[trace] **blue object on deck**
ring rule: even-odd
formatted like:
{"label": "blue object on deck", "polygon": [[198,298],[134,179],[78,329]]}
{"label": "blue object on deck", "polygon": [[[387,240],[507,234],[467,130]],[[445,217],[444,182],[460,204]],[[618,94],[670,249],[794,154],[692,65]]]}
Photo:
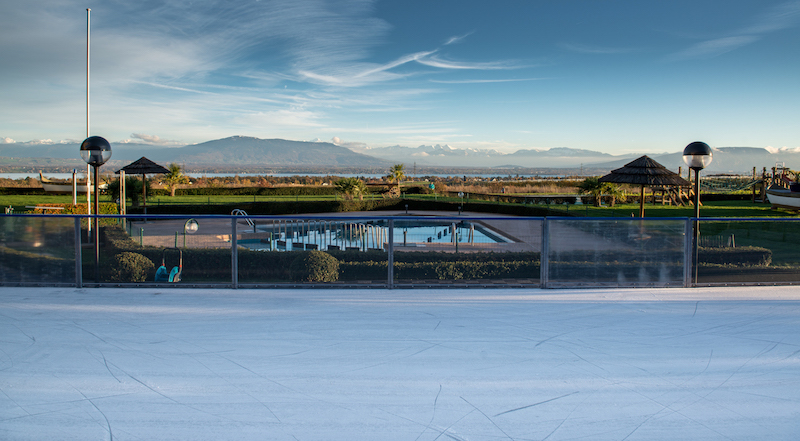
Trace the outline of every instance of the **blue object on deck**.
{"label": "blue object on deck", "polygon": [[[175,283],[181,281],[182,265],[182,251],[178,248],[165,248],[162,254],[162,265],[157,270],[155,276],[155,282],[168,282]],[[168,273],[166,265],[166,253],[168,249],[178,250],[179,256],[179,261],[178,265],[173,267]]]}

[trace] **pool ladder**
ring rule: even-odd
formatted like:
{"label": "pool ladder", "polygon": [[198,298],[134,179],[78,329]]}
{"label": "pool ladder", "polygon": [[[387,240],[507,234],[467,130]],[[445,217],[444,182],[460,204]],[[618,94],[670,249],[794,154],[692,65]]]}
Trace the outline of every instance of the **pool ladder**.
{"label": "pool ladder", "polygon": [[244,210],[240,209],[234,209],[231,213],[232,216],[244,216],[245,220],[249,226],[254,227],[254,223],[249,217],[249,216]]}

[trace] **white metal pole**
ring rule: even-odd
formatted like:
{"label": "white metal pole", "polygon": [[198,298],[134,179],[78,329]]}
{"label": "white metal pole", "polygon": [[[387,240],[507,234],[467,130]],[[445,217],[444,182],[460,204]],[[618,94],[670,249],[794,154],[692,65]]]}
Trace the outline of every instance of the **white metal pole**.
{"label": "white metal pole", "polygon": [[91,9],[87,8],[87,38],[86,61],[86,137],[88,138],[90,135],[90,15]]}
{"label": "white metal pole", "polygon": [[[90,120],[89,116],[90,112],[90,103],[89,99],[90,95],[90,26],[90,13],[91,9],[87,8],[87,37],[86,60],[86,138],[90,137]],[[90,167],[87,163],[87,186],[86,190],[87,198],[87,215],[92,215],[91,200],[91,178]],[[92,233],[92,222],[89,222],[87,228],[90,238]]]}

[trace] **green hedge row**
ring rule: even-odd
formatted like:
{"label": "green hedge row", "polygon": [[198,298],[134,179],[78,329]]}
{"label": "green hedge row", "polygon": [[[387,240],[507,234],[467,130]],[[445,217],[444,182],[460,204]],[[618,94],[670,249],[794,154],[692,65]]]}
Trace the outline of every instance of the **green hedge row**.
{"label": "green hedge row", "polygon": [[[206,195],[210,196],[229,195],[248,195],[271,196],[312,196],[333,195],[337,194],[335,186],[306,186],[272,187],[208,187],[186,188],[180,188],[176,190],[176,195]],[[167,194],[167,190],[160,190]]]}
{"label": "green hedge row", "polygon": [[713,264],[743,266],[767,266],[771,264],[772,260],[772,251],[766,248],[750,246],[730,248],[698,248],[698,262],[701,264]]}
{"label": "green hedge row", "polygon": [[[303,201],[246,202],[206,205],[202,204],[194,205],[168,205],[148,206],[148,214],[185,214],[189,215],[216,214],[229,214],[235,209],[243,209],[250,215],[278,215],[335,212],[373,211],[378,210],[398,209],[396,200],[382,200],[355,200]],[[127,210],[132,214],[137,214],[142,212],[141,208]]]}
{"label": "green hedge row", "polygon": [[[698,249],[698,260],[700,264],[716,264],[746,266],[765,266],[770,264],[772,260],[772,251],[766,248],[746,246],[733,248],[710,248],[702,247]],[[609,264],[623,264],[648,265],[652,262],[641,261],[641,255],[630,251],[621,250],[617,251],[604,251],[596,252],[586,251],[564,252],[551,256],[551,260],[589,265],[596,263]],[[668,261],[680,262],[683,257],[683,250],[663,251],[659,258],[659,262]]]}
{"label": "green hedge row", "polygon": [[603,262],[569,261],[560,261],[556,262],[550,262],[548,278],[553,282],[582,283],[580,282],[595,283],[654,282],[678,282],[683,280],[683,265],[677,262],[671,264],[633,261],[626,262],[614,261]]}
{"label": "green hedge row", "polygon": [[0,246],[0,282],[7,283],[27,282],[34,283],[73,283],[75,279],[75,264],[74,260],[55,257]]}
{"label": "green hedge row", "polygon": [[[553,215],[562,216],[573,216],[569,213],[562,210],[554,211],[545,207],[530,205],[509,205],[474,202],[462,204],[455,202],[450,202],[420,199],[394,199],[353,200],[299,201],[243,202],[227,204],[168,205],[161,203],[156,206],[148,206],[148,214],[185,214],[190,215],[213,214],[230,214],[233,209],[242,209],[251,215],[277,215],[337,212],[351,212],[393,210],[404,212],[407,204],[409,211],[440,211],[458,213],[460,205],[463,211],[471,211],[537,217]],[[132,214],[138,214],[142,212],[142,207],[129,207],[128,211]]]}
{"label": "green hedge row", "polygon": [[[87,214],[87,203],[80,203],[76,205],[68,204],[45,203],[45,204],[36,205],[42,207],[59,207],[64,209],[56,211],[51,210],[35,209],[30,210],[30,213],[37,214]],[[118,205],[114,203],[104,203],[98,203],[99,214],[110,215],[119,214]]]}

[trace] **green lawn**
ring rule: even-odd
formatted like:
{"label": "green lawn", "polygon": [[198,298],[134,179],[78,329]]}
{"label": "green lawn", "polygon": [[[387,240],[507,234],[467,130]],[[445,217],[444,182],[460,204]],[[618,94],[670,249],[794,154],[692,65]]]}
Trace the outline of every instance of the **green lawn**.
{"label": "green lawn", "polygon": [[[196,205],[201,204],[205,205],[216,204],[261,202],[339,200],[342,196],[332,195],[285,195],[279,196],[247,195],[213,195],[209,196],[203,195],[176,195],[175,197],[165,196],[151,196],[147,198],[147,206],[170,205]],[[0,206],[4,207],[13,206],[16,213],[28,211],[27,207],[42,204],[70,204],[72,200],[72,195],[0,195]],[[116,200],[109,195],[101,195],[100,202],[112,203]],[[365,195],[363,199],[382,199],[381,195]],[[85,195],[78,198],[79,203],[86,203]],[[130,198],[127,206],[131,206]]]}
{"label": "green lawn", "polygon": [[[783,217],[798,218],[798,213],[782,209],[772,210],[770,203],[753,203],[749,201],[709,201],[702,204],[700,211],[701,217]],[[633,204],[616,204],[613,208],[609,206],[596,207],[587,204],[581,205],[570,204],[566,205],[561,204],[539,205],[557,211],[562,211],[566,214],[577,214],[588,217],[629,217],[633,216],[638,217],[639,211],[639,203]],[[694,217],[694,206],[668,206],[645,204],[645,217]],[[457,203],[463,203],[464,211],[469,211],[470,200],[432,195],[413,195],[414,198],[436,199],[442,201]],[[493,202],[473,199],[472,202],[484,204]]]}
{"label": "green lawn", "polygon": [[[336,195],[310,196],[263,196],[241,195],[193,196],[178,195],[174,197],[166,196],[150,196],[147,201],[149,206],[155,206],[163,204],[211,204],[280,201],[298,201],[335,200],[342,197]],[[798,217],[797,213],[781,209],[773,210],[769,204],[740,201],[710,201],[703,204],[700,211],[701,217]],[[613,208],[608,206],[596,207],[589,205],[547,205],[548,208],[570,214],[578,214],[589,217],[625,217],[638,216],[639,204],[618,204]],[[0,195],[0,207],[14,206],[15,212],[25,211],[27,206],[34,206],[40,204],[67,204],[72,202],[72,195]],[[647,204],[645,208],[645,217],[691,217],[695,214],[692,206],[677,207]],[[464,210],[469,211],[470,200],[436,195],[414,195],[407,198],[437,200],[463,204]],[[113,202],[112,196],[101,195],[100,202]],[[364,198],[382,198],[377,195],[368,195]],[[484,204],[490,202],[474,200],[474,202]],[[85,197],[81,197],[78,202],[85,202]]]}
{"label": "green lawn", "polygon": [[[700,206],[700,216],[708,218],[719,217],[790,217],[794,218],[798,217],[798,213],[780,209],[774,211],[769,203],[753,203],[749,201],[709,201]],[[618,204],[614,207],[595,207],[586,205],[580,206],[569,206],[568,211],[583,213],[587,216],[594,217],[622,217],[639,216],[639,204]],[[645,205],[645,217],[694,217],[694,206],[680,206]]]}

